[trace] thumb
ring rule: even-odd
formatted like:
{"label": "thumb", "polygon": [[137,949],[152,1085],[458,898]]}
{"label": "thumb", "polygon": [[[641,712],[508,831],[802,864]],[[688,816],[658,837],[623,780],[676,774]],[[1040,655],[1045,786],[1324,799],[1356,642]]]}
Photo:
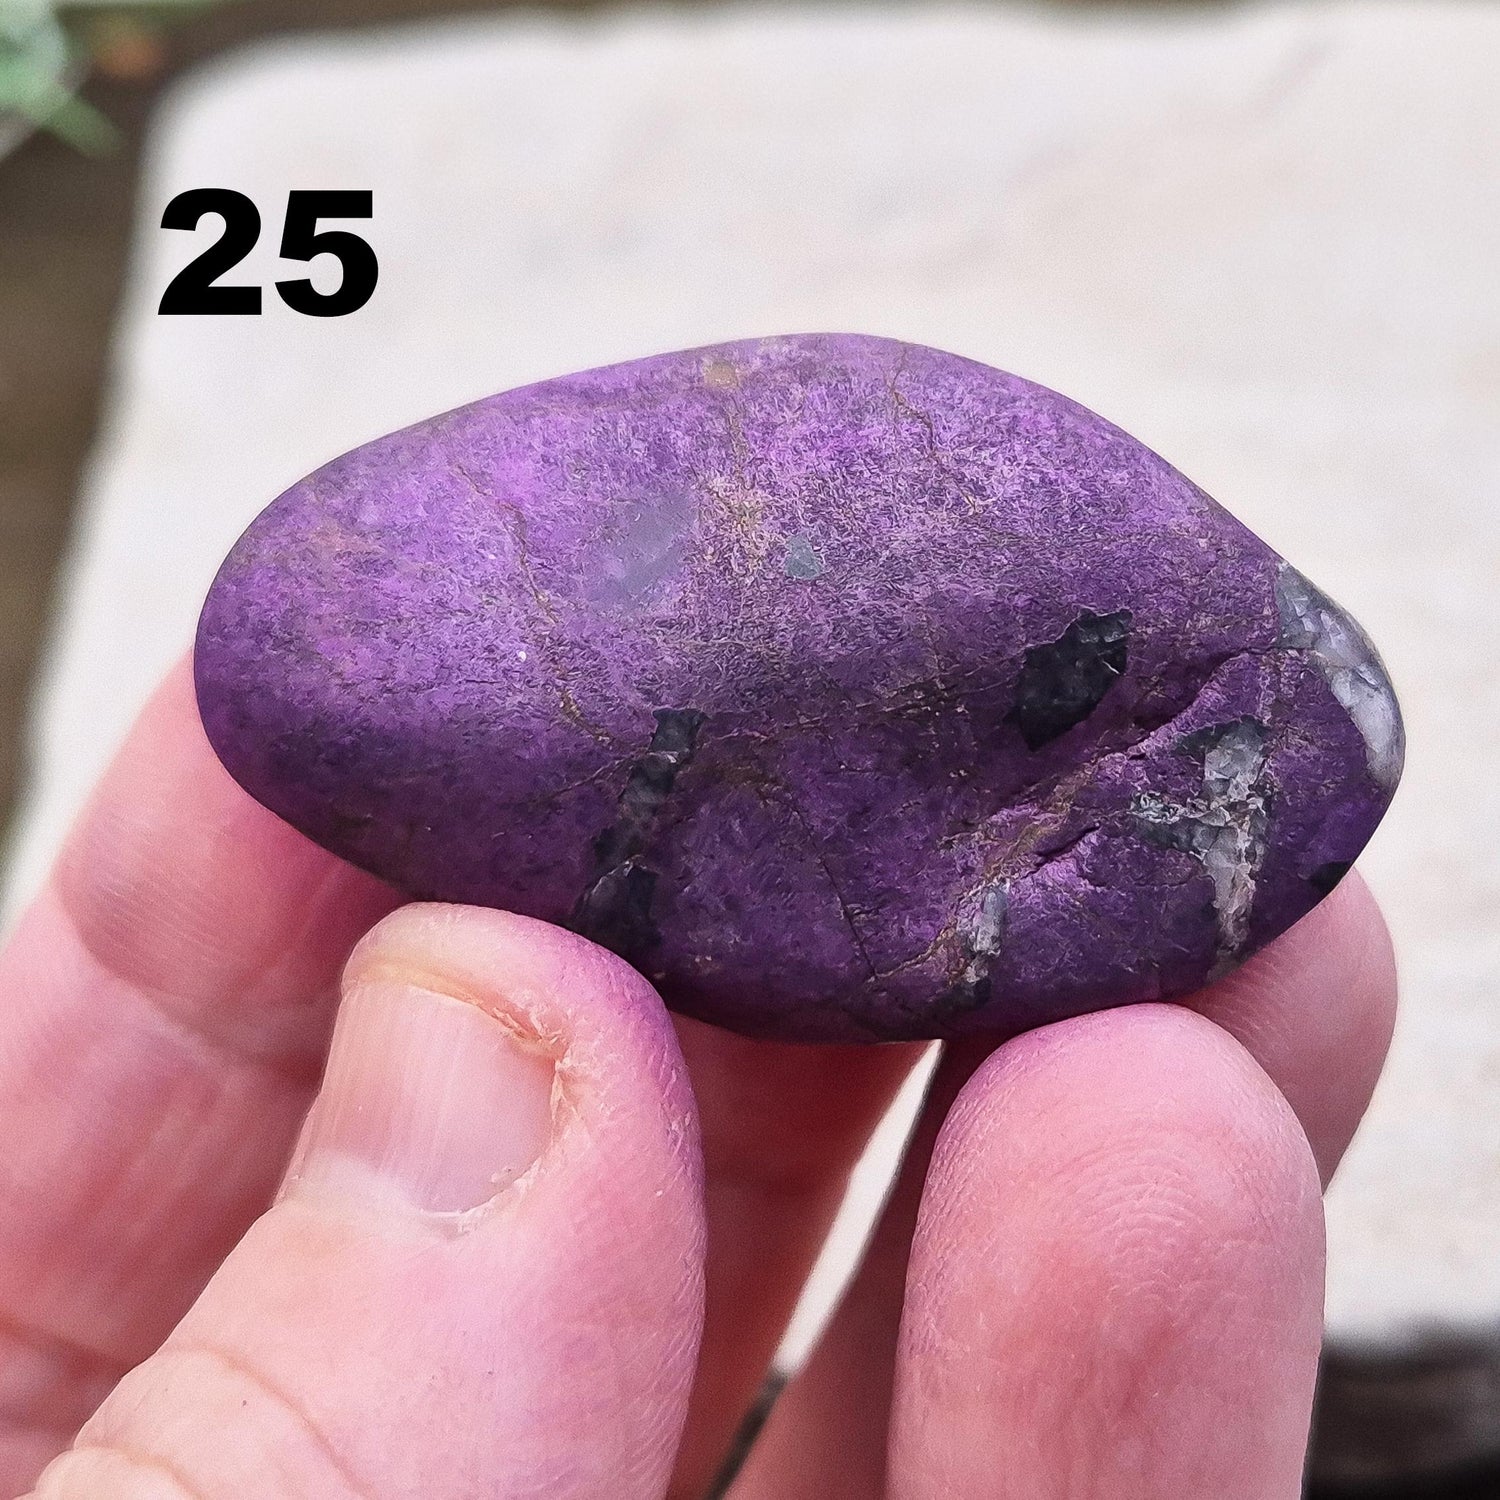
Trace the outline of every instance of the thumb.
{"label": "thumb", "polygon": [[701,1316],[702,1230],[696,1121],[672,1029],[653,991],[630,969],[577,937],[526,919],[457,907],[415,906],[386,919],[351,958],[328,1068],[281,1198],[250,1230],[159,1353],[129,1374],[37,1485],[37,1500],[487,1500],[502,1496],[659,1500],[666,1488],[691,1380]]}

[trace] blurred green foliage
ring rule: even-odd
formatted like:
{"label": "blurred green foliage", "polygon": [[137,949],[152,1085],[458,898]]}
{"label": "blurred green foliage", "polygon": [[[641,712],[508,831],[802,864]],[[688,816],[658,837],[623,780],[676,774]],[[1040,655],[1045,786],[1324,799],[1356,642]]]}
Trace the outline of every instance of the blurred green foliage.
{"label": "blurred green foliage", "polygon": [[106,119],[77,95],[76,89],[88,69],[98,39],[142,39],[170,13],[200,8],[217,0],[89,0],[0,0],[0,146],[7,118],[45,127],[84,151],[101,152],[114,143],[115,131]]}

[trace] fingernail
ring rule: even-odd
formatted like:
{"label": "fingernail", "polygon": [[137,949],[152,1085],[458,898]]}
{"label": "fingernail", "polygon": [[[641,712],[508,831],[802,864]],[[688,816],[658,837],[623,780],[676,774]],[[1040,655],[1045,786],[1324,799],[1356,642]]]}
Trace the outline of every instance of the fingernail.
{"label": "fingernail", "polygon": [[438,1213],[468,1212],[490,1201],[537,1161],[551,1137],[555,1063],[475,1004],[395,981],[369,980],[352,989],[342,1004],[322,1087],[309,1117],[286,1188],[287,1194],[356,1197]]}

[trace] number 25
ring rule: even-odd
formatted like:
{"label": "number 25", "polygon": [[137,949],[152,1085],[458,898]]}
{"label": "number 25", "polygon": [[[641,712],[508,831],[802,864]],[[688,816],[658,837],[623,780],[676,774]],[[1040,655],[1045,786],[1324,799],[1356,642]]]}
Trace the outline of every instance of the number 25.
{"label": "number 25", "polygon": [[[280,249],[281,258],[305,262],[324,252],[336,256],[344,271],[337,290],[320,294],[308,278],[277,281],[277,291],[288,307],[307,316],[334,317],[354,312],[368,302],[376,286],[379,270],[375,253],[367,242],[348,230],[317,230],[319,218],[372,218],[371,191],[294,190],[289,193]],[[161,221],[162,228],[193,230],[205,214],[215,214],[225,221],[222,236],[180,271],[167,286],[157,310],[162,315],[258,315],[261,311],[261,287],[217,284],[218,279],[240,262],[254,246],[262,229],[259,211],[248,197],[231,189],[201,188],[183,192],[168,202]]]}

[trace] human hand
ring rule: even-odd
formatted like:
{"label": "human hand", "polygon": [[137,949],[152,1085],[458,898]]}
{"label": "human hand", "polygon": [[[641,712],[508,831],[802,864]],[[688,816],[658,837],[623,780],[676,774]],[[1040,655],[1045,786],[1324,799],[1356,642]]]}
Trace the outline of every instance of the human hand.
{"label": "human hand", "polygon": [[[668,1015],[643,979],[582,939],[531,920],[461,907],[413,906],[316,848],[249,800],[212,759],[182,670],[155,697],[0,960],[0,1494],[100,1500],[696,1500],[707,1492],[759,1384],[863,1142],[922,1049],[760,1044]],[[1070,1020],[1002,1043],[949,1049],[865,1262],[814,1356],[783,1394],[732,1491],[733,1500],[1158,1500],[1291,1500],[1298,1490],[1319,1338],[1323,1236],[1318,1196],[1364,1110],[1389,1038],[1395,984],[1389,942],[1369,894],[1353,876],[1312,915],[1192,1006],[1143,1005]]]}

